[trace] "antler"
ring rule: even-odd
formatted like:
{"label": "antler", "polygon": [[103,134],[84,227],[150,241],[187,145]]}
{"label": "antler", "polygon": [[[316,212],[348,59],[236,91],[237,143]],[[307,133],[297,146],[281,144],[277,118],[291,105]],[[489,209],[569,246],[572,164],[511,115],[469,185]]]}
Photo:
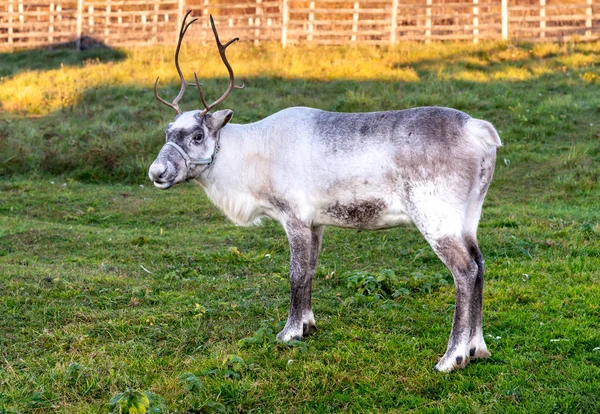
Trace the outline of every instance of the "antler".
{"label": "antler", "polygon": [[186,23],[187,18],[192,12],[190,9],[186,14],[183,20],[180,31],[179,38],[175,54],[175,64],[176,68],[181,80],[181,86],[180,90],[178,94],[175,98],[172,103],[167,102],[158,95],[157,86],[159,80],[158,76],[154,85],[154,94],[156,99],[163,104],[172,108],[176,110],[179,115],[182,112],[178,105],[178,103],[183,96],[187,85],[194,85],[186,81],[179,65],[178,58],[181,45],[184,36],[187,30],[191,24],[198,20],[197,18],[193,19],[188,23]]}
{"label": "antler", "polygon": [[203,116],[216,106],[225,100],[234,88],[241,89],[246,85],[244,83],[240,86],[235,85],[234,80],[234,74],[231,66],[228,61],[224,50],[231,44],[240,39],[237,37],[232,39],[223,45],[220,41],[214,22],[212,15],[210,15],[210,21],[220,55],[223,62],[228,70],[230,79],[228,87],[224,94],[210,105],[207,105],[201,86],[195,72],[194,74],[196,87],[200,95],[201,100],[206,109],[201,112],[199,116]]}
{"label": "antler", "polygon": [[230,82],[228,87],[224,94],[212,104],[208,105],[205,98],[195,71],[194,73],[195,83],[187,82],[184,77],[178,61],[179,53],[182,41],[187,30],[191,24],[199,19],[195,18],[188,23],[185,22],[192,11],[190,9],[186,14],[183,20],[180,31],[179,38],[175,54],[175,65],[181,81],[181,87],[179,92],[171,104],[158,95],[157,87],[159,78],[156,79],[154,86],[154,94],[156,99],[163,104],[176,110],[178,114],[183,113],[177,104],[183,96],[187,86],[192,85],[196,86],[203,104],[206,109],[201,112],[198,116],[203,116],[216,106],[225,100],[234,88],[241,89],[245,87],[244,83],[240,86],[234,84],[234,74],[225,54],[225,49],[234,42],[240,40],[237,37],[232,39],[223,45],[219,39],[212,15],[210,17],[210,21],[220,55],[222,60],[229,72]]}

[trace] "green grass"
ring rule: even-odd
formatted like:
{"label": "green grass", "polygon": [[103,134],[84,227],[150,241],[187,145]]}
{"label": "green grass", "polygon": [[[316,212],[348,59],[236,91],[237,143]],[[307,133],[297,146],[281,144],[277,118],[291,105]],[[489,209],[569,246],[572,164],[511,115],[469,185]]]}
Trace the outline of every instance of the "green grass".
{"label": "green grass", "polygon": [[[396,48],[253,48],[232,46],[229,59],[248,86],[227,98],[238,122],[254,121],[287,106],[304,105],[339,111],[398,109],[421,105],[452,106],[495,123],[504,141],[480,226],[479,241],[487,263],[483,329],[492,356],[446,376],[432,371],[445,349],[453,315],[454,293],[450,275],[413,226],[374,233],[328,228],[315,282],[314,305],[319,333],[287,347],[273,339],[287,316],[289,255],[284,232],[273,221],[256,228],[239,228],[226,221],[193,183],[162,192],[151,187],[145,172],[164,141],[163,130],[174,114],[152,101],[152,81],[160,74],[163,96],[175,96],[177,88],[170,62],[171,49],[68,51],[21,53],[0,55],[0,219],[0,413],[106,413],[111,398],[143,396],[126,390],[146,391],[161,412],[493,412],[597,412],[600,408],[600,204],[599,172],[600,158],[600,43],[554,45],[486,43],[477,46],[462,44],[403,45]],[[184,50],[186,73],[197,69],[212,100],[227,85],[214,50],[198,47]],[[184,107],[198,106],[194,91],[187,92]],[[380,275],[381,282],[362,289]]]}

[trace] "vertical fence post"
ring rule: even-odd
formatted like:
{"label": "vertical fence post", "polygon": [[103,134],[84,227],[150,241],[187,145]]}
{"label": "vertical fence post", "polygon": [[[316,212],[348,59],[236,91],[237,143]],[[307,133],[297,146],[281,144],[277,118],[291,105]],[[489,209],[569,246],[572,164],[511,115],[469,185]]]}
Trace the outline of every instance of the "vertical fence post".
{"label": "vertical fence post", "polygon": [[430,43],[431,41],[431,34],[432,20],[431,18],[432,14],[432,10],[430,6],[432,5],[432,0],[427,0],[426,3],[428,7],[426,9],[426,28],[425,33],[426,39],[426,43]]}
{"label": "vertical fence post", "polygon": [[473,0],[473,43],[478,43],[479,37],[479,10],[478,3],[479,5],[479,0]]}
{"label": "vertical fence post", "polygon": [[273,40],[273,33],[274,33],[272,29],[272,20],[271,18],[267,18],[267,31],[269,35],[268,34],[268,39],[269,41]]}
{"label": "vertical fence post", "polygon": [[540,38],[544,39],[546,36],[546,0],[539,0],[540,2],[540,13],[539,11],[540,19]]}
{"label": "vertical fence post", "polygon": [[83,14],[83,0],[78,0],[77,6],[76,29],[76,49],[81,51],[82,24]]}
{"label": "vertical fence post", "polygon": [[[19,28],[19,32],[22,34],[24,31],[24,24],[23,5],[22,0],[18,0],[18,10]],[[22,37],[20,42],[23,42],[27,40],[26,38]]]}
{"label": "vertical fence post", "polygon": [[289,15],[288,4],[288,0],[282,0],[282,20],[281,39],[282,47],[286,48],[287,44],[287,35],[288,23]]}
{"label": "vertical fence post", "polygon": [[[62,6],[60,0],[59,0],[56,6],[56,17],[55,19],[58,23],[59,28],[62,28]],[[60,32],[60,29],[59,30]]]}
{"label": "vertical fence post", "polygon": [[157,43],[158,24],[159,8],[159,0],[155,0],[154,2],[154,6],[153,21],[152,32],[153,36],[152,37],[152,41],[154,44]]}
{"label": "vertical fence post", "polygon": [[184,0],[178,0],[178,10],[177,25],[175,33],[176,33],[176,38],[178,42],[179,39],[179,29],[181,26],[183,18]]}
{"label": "vertical fence post", "polygon": [[391,45],[396,43],[397,29],[397,16],[398,4],[398,0],[392,0],[391,21],[390,41]]}
{"label": "vertical fence post", "polygon": [[[24,13],[23,15],[24,9],[22,1],[24,0],[20,0],[18,1],[19,25],[19,32],[22,34],[24,31]],[[21,42],[28,40],[25,38],[21,38]]]}
{"label": "vertical fence post", "polygon": [[502,40],[507,40],[508,38],[508,0],[502,0],[501,6],[502,24]]}
{"label": "vertical fence post", "polygon": [[359,12],[359,2],[355,0],[354,5],[353,21],[352,30],[352,34],[353,32],[351,39],[352,42],[356,42],[357,38],[358,27],[359,15],[358,10]]}
{"label": "vertical fence post", "polygon": [[110,29],[110,22],[111,4],[111,0],[106,0],[105,21],[105,25],[104,34],[105,42],[107,45],[109,41]]}
{"label": "vertical fence post", "polygon": [[8,8],[8,14],[9,12],[8,21],[8,44],[11,45],[13,44],[13,30],[14,32],[13,25],[13,15],[14,11],[13,0],[7,0],[9,1]]}
{"label": "vertical fence post", "polygon": [[54,23],[55,15],[54,17],[54,12],[55,6],[53,1],[49,5],[49,18],[48,16],[49,24],[48,30],[49,34],[48,38],[48,42],[50,45],[53,41]]}
{"label": "vertical fence post", "polygon": [[314,22],[314,16],[315,2],[311,1],[309,5],[308,24],[307,37],[307,41],[311,44],[313,40]]}
{"label": "vertical fence post", "polygon": [[[585,27],[589,29],[591,29],[592,25],[592,0],[586,0],[586,3],[588,7],[586,9],[586,14]],[[585,35],[586,38],[590,38],[592,34],[591,30],[586,30]]]}
{"label": "vertical fence post", "polygon": [[254,40],[254,44],[256,47],[259,43],[261,20],[262,10],[261,6],[262,0],[256,0],[255,17],[254,25],[255,25],[254,37],[256,38]]}
{"label": "vertical fence post", "polygon": [[89,15],[88,19],[89,28],[89,32],[92,33],[94,32],[94,7],[95,6],[91,5],[89,6],[88,7],[88,13]]}
{"label": "vertical fence post", "polygon": [[204,17],[202,27],[202,40],[203,38],[202,44],[205,46],[208,38],[210,24],[208,19],[206,17],[208,16],[209,12],[208,8],[209,6],[209,0],[204,0],[203,3],[203,9],[202,14]]}
{"label": "vertical fence post", "polygon": [[23,16],[24,9],[22,1],[24,0],[19,0],[18,5],[19,19],[19,23],[21,27],[21,31],[23,31],[24,19],[24,14]]}

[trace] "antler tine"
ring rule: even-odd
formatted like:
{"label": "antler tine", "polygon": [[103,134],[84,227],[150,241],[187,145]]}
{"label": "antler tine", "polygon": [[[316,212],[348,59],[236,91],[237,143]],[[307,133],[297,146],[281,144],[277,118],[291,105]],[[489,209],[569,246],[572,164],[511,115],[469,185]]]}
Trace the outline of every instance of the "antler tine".
{"label": "antler tine", "polygon": [[157,86],[159,78],[155,81],[154,89],[154,93],[157,100],[162,103],[176,110],[179,115],[182,112],[178,105],[178,103],[184,95],[186,88],[190,83],[186,82],[182,71],[179,64],[179,54],[182,42],[185,34],[188,28],[198,19],[196,18],[186,23],[187,18],[192,12],[192,10],[189,10],[184,17],[180,30],[178,42],[176,49],[175,56],[175,65],[178,73],[181,80],[181,86],[180,90],[178,94],[175,98],[172,103],[169,103],[163,99],[158,95]]}
{"label": "antler tine", "polygon": [[159,77],[157,77],[157,78],[154,85],[154,95],[157,100],[161,103],[174,109],[177,110],[177,108],[172,104],[168,102],[162,98],[158,95],[157,84],[158,86]]}
{"label": "antler tine", "polygon": [[[234,74],[231,66],[228,61],[225,53],[225,49],[230,45],[235,42],[239,40],[238,36],[232,39],[223,45],[220,41],[215,25],[212,15],[210,15],[210,21],[217,45],[220,56],[228,71],[230,80],[228,87],[223,95],[215,101],[210,105],[205,105],[206,109],[199,115],[202,116],[209,112],[212,108],[224,101],[234,88],[241,89],[246,85],[244,83],[240,86],[235,85],[234,80]],[[204,100],[199,84],[196,78],[197,87],[200,93],[204,104]]]}
{"label": "antler tine", "polygon": [[207,113],[210,109],[209,108],[209,106],[206,101],[203,93],[201,88],[201,84],[199,82],[196,72],[194,72],[195,84],[199,93],[201,100],[201,101],[205,107]]}
{"label": "antler tine", "polygon": [[178,106],[178,102],[180,101],[183,96],[187,86],[184,76],[179,64],[179,54],[182,42],[186,32],[193,23],[199,19],[195,18],[186,24],[187,17],[193,12],[190,9],[186,14],[182,22],[180,33],[175,55],[175,62],[176,68],[181,80],[181,86],[179,94],[176,97],[173,102],[173,105],[177,107],[178,113],[182,113]]}

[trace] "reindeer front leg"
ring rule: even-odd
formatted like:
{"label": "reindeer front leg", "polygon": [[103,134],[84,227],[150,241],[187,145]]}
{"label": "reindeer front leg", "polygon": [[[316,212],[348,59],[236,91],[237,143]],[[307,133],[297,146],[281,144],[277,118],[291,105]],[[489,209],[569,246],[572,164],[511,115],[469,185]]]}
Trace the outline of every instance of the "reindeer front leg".
{"label": "reindeer front leg", "polygon": [[311,248],[309,264],[307,275],[307,285],[305,288],[305,294],[307,298],[303,312],[303,335],[306,336],[311,334],[317,331],[316,325],[312,308],[312,282],[315,275],[319,255],[320,255],[324,226],[320,225],[312,228],[311,235]]}
{"label": "reindeer front leg", "polygon": [[[285,327],[276,337],[280,340],[285,341],[300,340],[303,336],[303,316],[310,310],[311,302],[311,293],[312,273],[310,270],[311,246],[313,243],[313,235],[310,227],[295,219],[285,221],[284,226],[287,234],[290,247],[290,307],[287,321]],[[312,317],[312,310],[310,314]]]}

